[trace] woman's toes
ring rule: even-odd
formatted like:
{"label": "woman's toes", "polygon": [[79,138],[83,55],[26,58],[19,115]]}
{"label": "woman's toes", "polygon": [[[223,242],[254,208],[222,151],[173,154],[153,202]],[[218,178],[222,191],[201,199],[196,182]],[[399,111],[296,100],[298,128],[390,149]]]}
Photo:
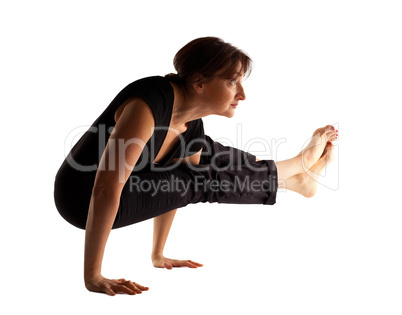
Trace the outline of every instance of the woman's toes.
{"label": "woman's toes", "polygon": [[331,125],[327,125],[325,128],[325,129],[327,132],[332,131],[336,131],[335,127]]}
{"label": "woman's toes", "polygon": [[318,134],[320,137],[324,134],[328,135],[329,134],[335,133],[336,135],[336,130],[334,126],[330,125],[327,125],[327,126],[320,128],[319,128],[313,133],[313,137],[314,136]]}
{"label": "woman's toes", "polygon": [[327,140],[329,141],[333,141],[337,140],[337,136],[336,132],[329,132],[331,133],[327,133]]}
{"label": "woman's toes", "polygon": [[334,127],[334,130],[331,129],[333,128],[327,128],[328,126],[326,128],[325,135],[327,139],[327,141],[333,141],[337,140],[338,136],[338,132]]}

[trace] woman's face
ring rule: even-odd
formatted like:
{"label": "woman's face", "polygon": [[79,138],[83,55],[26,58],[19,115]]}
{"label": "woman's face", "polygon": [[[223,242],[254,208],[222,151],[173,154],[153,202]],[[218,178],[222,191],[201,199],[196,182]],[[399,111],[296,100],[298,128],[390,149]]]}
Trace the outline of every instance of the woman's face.
{"label": "woman's face", "polygon": [[244,74],[239,74],[232,78],[221,78],[218,73],[213,79],[201,84],[202,86],[201,93],[199,93],[206,110],[212,114],[225,116],[230,118],[234,116],[236,108],[241,100],[245,100],[246,96],[242,85],[242,81],[244,77]]}

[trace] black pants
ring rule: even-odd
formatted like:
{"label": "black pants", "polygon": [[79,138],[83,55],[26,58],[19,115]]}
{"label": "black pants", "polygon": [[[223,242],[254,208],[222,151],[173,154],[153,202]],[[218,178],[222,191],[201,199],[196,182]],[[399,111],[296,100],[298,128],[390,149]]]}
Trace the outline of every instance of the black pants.
{"label": "black pants", "polygon": [[[184,164],[174,165],[171,170],[167,170],[154,164],[145,169],[131,174],[122,191],[118,211],[112,229],[123,227],[161,215],[174,209],[183,207],[191,203],[208,202],[239,204],[259,204],[272,205],[276,202],[277,182],[277,173],[276,166],[273,160],[264,160],[256,162],[254,155],[232,147],[226,147],[206,136],[206,140],[209,144],[210,152],[203,151],[199,165],[188,165]],[[69,193],[63,190],[63,176],[58,174],[55,185],[55,200],[58,211],[68,222],[81,229],[85,228],[92,188],[87,189],[84,197],[68,198],[64,197]],[[68,201],[73,198],[74,202]]]}

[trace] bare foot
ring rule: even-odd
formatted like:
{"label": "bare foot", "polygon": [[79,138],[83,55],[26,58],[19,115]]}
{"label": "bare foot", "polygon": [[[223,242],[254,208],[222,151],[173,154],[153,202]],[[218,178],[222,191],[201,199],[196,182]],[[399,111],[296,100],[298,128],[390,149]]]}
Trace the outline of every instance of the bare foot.
{"label": "bare foot", "polygon": [[317,189],[317,181],[320,175],[327,166],[333,161],[334,157],[334,146],[331,142],[327,142],[324,151],[319,159],[306,173],[298,174],[288,179],[287,184],[289,187],[289,189],[297,192],[308,198],[314,197]]}
{"label": "bare foot", "polygon": [[322,156],[325,149],[328,141],[335,141],[337,138],[337,131],[334,126],[328,125],[326,127],[320,128],[314,132],[310,142],[298,155],[302,157],[302,161],[305,171],[311,168],[320,158]]}

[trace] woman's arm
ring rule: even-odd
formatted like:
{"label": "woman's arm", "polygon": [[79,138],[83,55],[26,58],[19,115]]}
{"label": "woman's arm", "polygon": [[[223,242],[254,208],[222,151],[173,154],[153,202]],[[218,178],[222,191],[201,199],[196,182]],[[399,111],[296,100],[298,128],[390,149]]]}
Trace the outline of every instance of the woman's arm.
{"label": "woman's arm", "polygon": [[[204,265],[197,263],[190,260],[178,260],[166,258],[163,256],[163,252],[166,241],[174,218],[177,211],[177,208],[164,214],[154,218],[153,247],[151,257],[154,267],[171,269],[174,267],[189,266],[187,267],[196,268]],[[201,155],[202,149],[198,152],[188,157],[180,159],[180,163],[187,163],[197,165],[199,164]],[[176,163],[179,159],[173,159],[171,163]]]}
{"label": "woman's arm", "polygon": [[108,191],[94,188],[92,194],[89,207],[89,210],[86,227],[85,242],[84,265],[84,280],[86,284],[93,278],[101,274],[101,268],[105,246],[113,224],[119,205],[119,199],[116,195],[108,194]]}
{"label": "woman's arm", "polygon": [[153,261],[158,257],[163,256],[163,252],[164,248],[171,226],[176,213],[177,209],[173,210],[161,215],[154,218],[153,246],[151,257]]}
{"label": "woman's arm", "polygon": [[117,291],[131,294],[140,293],[143,287],[130,281],[121,280],[111,280],[104,278],[101,274],[102,261],[107,240],[114,222],[118,209],[120,196],[123,188],[141,154],[146,143],[153,133],[154,119],[151,110],[145,102],[139,99],[135,99],[126,105],[109,139],[99,165],[92,193],[86,227],[84,261],[84,279],[87,289],[91,291],[104,292],[113,296]]}

